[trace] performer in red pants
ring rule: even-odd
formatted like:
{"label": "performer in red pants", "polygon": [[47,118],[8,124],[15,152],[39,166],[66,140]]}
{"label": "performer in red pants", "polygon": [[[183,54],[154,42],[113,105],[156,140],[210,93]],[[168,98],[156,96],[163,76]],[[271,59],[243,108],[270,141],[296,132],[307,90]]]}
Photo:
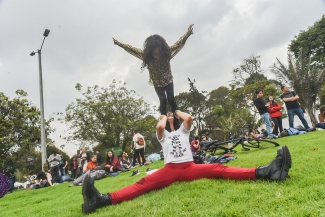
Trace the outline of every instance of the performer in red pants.
{"label": "performer in red pants", "polygon": [[[157,133],[157,137],[162,146],[164,158],[165,167],[129,186],[115,192],[104,194],[100,194],[94,186],[94,178],[88,173],[84,179],[82,192],[84,200],[82,206],[82,210],[85,214],[93,212],[98,208],[118,203],[132,199],[150,191],[160,189],[166,187],[175,182],[182,181],[190,181],[202,178],[218,178],[236,180],[247,180],[264,179],[272,181],[282,181],[286,179],[291,165],[291,156],[288,148],[284,146],[278,149],[276,158],[268,165],[256,168],[237,168],[225,166],[221,164],[194,164],[189,142],[190,129],[192,124],[192,116],[186,113],[176,110],[174,114],[170,112],[165,115],[161,115],[158,123],[156,127]],[[179,118],[183,119],[183,123],[179,126],[174,125],[174,118]]]}

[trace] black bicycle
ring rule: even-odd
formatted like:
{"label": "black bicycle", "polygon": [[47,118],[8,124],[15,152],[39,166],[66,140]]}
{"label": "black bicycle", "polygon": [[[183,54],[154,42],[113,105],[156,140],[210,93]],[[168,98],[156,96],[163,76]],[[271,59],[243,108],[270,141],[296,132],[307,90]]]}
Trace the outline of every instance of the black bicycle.
{"label": "black bicycle", "polygon": [[241,129],[240,135],[239,138],[234,139],[225,141],[224,142],[220,142],[217,140],[202,143],[202,150],[205,151],[210,151],[213,156],[219,150],[222,152],[219,154],[235,153],[238,151],[234,150],[238,145],[241,145],[243,151],[249,151],[251,147],[252,148],[264,149],[272,147],[276,147],[280,145],[279,144],[273,140],[257,138],[250,138],[246,136],[245,135],[245,131],[246,133],[249,128],[249,124],[245,124]]}

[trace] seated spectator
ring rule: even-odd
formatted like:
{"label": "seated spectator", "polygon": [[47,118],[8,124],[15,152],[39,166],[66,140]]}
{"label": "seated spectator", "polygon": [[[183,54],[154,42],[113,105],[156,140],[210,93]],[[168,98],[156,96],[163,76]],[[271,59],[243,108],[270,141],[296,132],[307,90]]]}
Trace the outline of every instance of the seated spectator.
{"label": "seated spectator", "polygon": [[83,170],[83,174],[84,174],[91,169],[101,169],[101,167],[99,166],[97,166],[97,155],[93,155],[90,161],[88,162],[86,167],[84,171]]}
{"label": "seated spectator", "polygon": [[263,139],[263,134],[260,133],[257,129],[253,129],[251,133],[252,138],[261,139]]}
{"label": "seated spectator", "polygon": [[148,157],[149,156],[145,156],[145,161],[144,166],[150,165],[152,162]]}
{"label": "seated spectator", "polygon": [[105,166],[104,170],[108,173],[112,173],[114,172],[121,171],[122,169],[120,163],[120,162],[117,156],[114,155],[113,150],[112,152],[111,150],[107,152],[107,156],[105,157],[107,157]]}
{"label": "seated spectator", "polygon": [[52,177],[51,173],[45,173],[44,171],[40,171],[37,175],[37,179],[39,180],[35,180],[35,184],[31,184],[30,187],[30,189],[35,189],[51,186],[53,186],[54,183]]}
{"label": "seated spectator", "polygon": [[262,128],[261,133],[263,137],[263,138],[267,138],[268,136],[268,134],[266,130],[264,128],[263,130]]}
{"label": "seated spectator", "polygon": [[120,164],[122,168],[127,169],[131,168],[131,163],[129,157],[128,159],[128,154],[126,152],[122,152],[120,160]]}
{"label": "seated spectator", "polygon": [[97,166],[97,155],[94,155],[90,158],[92,159],[88,162],[86,167],[81,176],[74,180],[72,184],[68,186],[71,187],[77,185],[82,185],[83,179],[84,179],[84,175],[92,170],[101,171],[101,167],[99,166]]}
{"label": "seated spectator", "polygon": [[196,152],[200,150],[200,145],[199,136],[195,136],[194,140],[192,141],[190,145],[191,149],[191,151],[193,155],[197,153]]}
{"label": "seated spectator", "polygon": [[325,116],[325,105],[322,105],[320,108],[320,113],[318,115],[319,123],[316,124],[317,129],[318,128],[325,129],[325,120],[324,122]]}

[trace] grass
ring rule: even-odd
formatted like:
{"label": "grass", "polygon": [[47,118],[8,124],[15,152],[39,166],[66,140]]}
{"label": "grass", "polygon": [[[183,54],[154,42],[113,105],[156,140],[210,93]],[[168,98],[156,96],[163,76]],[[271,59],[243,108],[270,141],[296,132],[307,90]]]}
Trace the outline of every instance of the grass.
{"label": "grass", "polygon": [[[325,154],[324,143],[325,131],[317,131],[303,135],[286,137],[276,140],[281,146],[285,145],[289,147],[293,160],[290,176],[285,182],[270,182],[261,180],[253,181],[238,181],[215,179],[203,179],[190,182],[179,182],[161,190],[151,192],[129,201],[96,210],[91,216],[134,216],[138,217],[145,216],[274,216],[325,216],[324,158]],[[69,188],[69,183],[60,185],[31,191],[17,190],[0,199],[0,210],[1,216],[7,217],[20,216],[83,216],[81,210],[82,198],[80,186]],[[229,162],[227,166],[255,167],[267,164],[275,157],[277,148],[271,148],[262,150],[256,149],[246,152],[237,147],[236,160]],[[141,174],[130,178],[131,172],[122,173],[116,177],[109,177],[95,182],[96,187],[103,193],[115,191],[133,183],[145,176],[145,170],[149,167],[138,168]],[[151,169],[163,167],[163,162],[159,161],[150,165]]]}

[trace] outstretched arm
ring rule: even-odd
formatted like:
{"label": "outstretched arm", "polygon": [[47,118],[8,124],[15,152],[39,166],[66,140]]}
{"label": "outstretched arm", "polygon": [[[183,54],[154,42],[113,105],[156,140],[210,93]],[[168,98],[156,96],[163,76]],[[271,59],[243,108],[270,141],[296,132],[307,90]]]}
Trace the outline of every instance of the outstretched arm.
{"label": "outstretched arm", "polygon": [[143,60],[142,56],[143,52],[142,49],[136,48],[130,45],[126,44],[124,44],[118,41],[114,38],[113,37],[113,41],[115,45],[117,45],[122,48],[129,53],[134,56],[140,59],[141,60]]}
{"label": "outstretched arm", "polygon": [[191,34],[193,34],[193,25],[195,24],[191,24],[188,28],[187,32],[173,45],[170,47],[171,51],[171,58],[173,58],[184,46],[186,41]]}

